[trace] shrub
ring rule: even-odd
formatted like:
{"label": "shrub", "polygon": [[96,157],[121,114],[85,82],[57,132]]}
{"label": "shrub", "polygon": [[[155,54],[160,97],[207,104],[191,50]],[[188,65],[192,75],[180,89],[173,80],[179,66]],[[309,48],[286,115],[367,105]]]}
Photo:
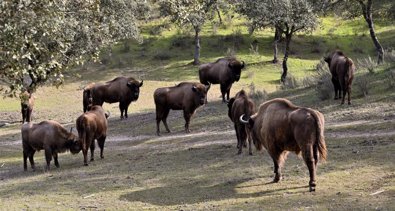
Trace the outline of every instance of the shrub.
{"label": "shrub", "polygon": [[256,105],[258,105],[264,102],[268,99],[268,95],[267,91],[263,89],[261,90],[257,90],[253,82],[249,85],[250,92],[249,90],[248,96],[254,101]]}
{"label": "shrub", "polygon": [[171,45],[172,47],[181,48],[185,48],[190,47],[192,43],[191,42],[189,38],[190,37],[181,36],[177,36],[171,41]]}
{"label": "shrub", "polygon": [[369,93],[369,91],[371,87],[370,85],[371,85],[370,73],[368,72],[367,72],[357,77],[356,76],[355,84],[359,90],[363,93],[364,97],[366,97]]}
{"label": "shrub", "polygon": [[300,86],[299,83],[295,77],[289,73],[287,74],[289,75],[287,75],[283,84],[281,84],[280,89],[285,90],[290,89],[294,89],[299,87]]}
{"label": "shrub", "polygon": [[395,88],[395,70],[391,70],[388,72],[388,76],[385,78],[387,78],[387,82],[389,86],[389,88]]}
{"label": "shrub", "polygon": [[225,51],[225,56],[228,57],[236,57],[236,52],[234,48],[229,48],[228,46],[226,53]]}
{"label": "shrub", "polygon": [[156,52],[156,53],[153,58],[155,59],[162,60],[169,60],[171,57],[168,51],[160,51]]}
{"label": "shrub", "polygon": [[368,71],[370,73],[374,73],[376,68],[378,65],[376,61],[372,61],[374,60],[369,56],[366,58],[362,59],[358,59],[357,62],[359,69],[364,69]]}
{"label": "shrub", "polygon": [[395,63],[395,50],[386,50],[384,53],[384,58],[386,62]]}
{"label": "shrub", "polygon": [[324,60],[321,60],[316,66],[316,72],[315,76],[316,82],[316,91],[317,95],[320,100],[326,100],[332,98],[332,94],[334,89],[333,84],[331,80],[332,77],[329,68],[327,64]]}
{"label": "shrub", "polygon": [[255,55],[259,55],[259,47],[256,43],[255,46],[253,42],[251,45],[250,43],[250,49],[249,47],[250,54]]}

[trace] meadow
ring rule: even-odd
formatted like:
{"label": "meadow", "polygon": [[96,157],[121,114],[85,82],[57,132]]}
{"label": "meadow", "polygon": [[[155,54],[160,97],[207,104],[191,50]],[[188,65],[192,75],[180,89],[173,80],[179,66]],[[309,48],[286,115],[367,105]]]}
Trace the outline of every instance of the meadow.
{"label": "meadow", "polygon": [[[325,134],[328,151],[328,161],[318,165],[316,192],[308,192],[308,171],[302,159],[293,154],[289,155],[283,170],[284,180],[276,184],[270,183],[273,176],[273,163],[266,151],[256,151],[250,156],[246,147],[241,155],[237,155],[236,138],[232,123],[227,115],[227,106],[221,102],[219,85],[212,85],[208,95],[208,104],[198,109],[190,124],[191,134],[184,134],[184,122],[181,111],[171,111],[168,120],[172,134],[163,133],[159,138],[155,133],[155,107],[152,94],[157,87],[172,86],[182,81],[198,81],[197,67],[191,64],[193,56],[193,40],[189,31],[181,30],[160,20],[142,25],[144,42],[140,44],[132,40],[119,43],[102,52],[101,64],[91,63],[74,69],[67,74],[65,83],[58,88],[47,86],[37,89],[33,123],[49,119],[59,121],[68,129],[75,126],[75,120],[82,112],[82,88],[90,82],[105,82],[119,75],[130,76],[144,80],[139,99],[129,106],[129,119],[121,120],[117,104],[105,104],[103,109],[111,111],[108,135],[105,145],[104,159],[97,159],[87,167],[83,165],[82,152],[75,156],[69,153],[59,154],[60,169],[53,166],[50,172],[44,172],[45,161],[43,150],[35,155],[37,170],[23,172],[22,159],[20,102],[16,99],[6,98],[0,100],[0,121],[8,124],[0,129],[0,209],[9,210],[223,210],[395,210],[395,60],[376,67],[370,72],[358,62],[371,56],[375,60],[375,52],[363,19],[345,20],[335,17],[321,18],[321,27],[311,34],[300,34],[294,37],[289,60],[289,72],[297,82],[292,86],[280,86],[281,64],[272,64],[272,30],[258,31],[249,36],[243,18],[226,18],[223,26],[206,24],[202,34],[201,63],[210,62],[225,56],[236,56],[247,64],[240,81],[233,85],[231,95],[242,89],[254,93],[267,93],[256,99],[257,103],[277,97],[284,97],[298,105],[314,108],[323,113],[326,121]],[[343,105],[332,99],[321,100],[315,83],[302,83],[315,75],[317,65],[323,57],[335,49],[341,49],[358,64],[352,95],[352,105]],[[379,21],[376,25],[379,39],[388,50],[395,47],[395,24]],[[282,58],[280,43],[279,60]],[[367,95],[362,94],[365,89],[369,91]],[[368,87],[363,88],[364,80]]]}

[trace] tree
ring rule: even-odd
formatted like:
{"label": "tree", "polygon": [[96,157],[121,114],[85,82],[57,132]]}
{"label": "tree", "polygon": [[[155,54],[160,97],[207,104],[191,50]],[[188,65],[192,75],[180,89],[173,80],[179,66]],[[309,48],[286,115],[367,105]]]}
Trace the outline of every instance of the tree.
{"label": "tree", "polygon": [[281,36],[284,35],[285,39],[285,43],[284,56],[282,65],[283,71],[281,77],[281,82],[285,82],[288,70],[287,62],[289,54],[290,45],[293,35],[298,32],[310,32],[315,29],[318,24],[318,19],[317,15],[313,10],[312,4],[306,0],[241,0],[238,8],[240,13],[244,14],[257,28],[262,28],[271,27],[275,29],[275,37],[274,46],[275,55],[274,60],[276,60],[276,44]]}
{"label": "tree", "polygon": [[200,57],[200,32],[204,23],[208,19],[212,18],[212,14],[210,11],[216,2],[216,0],[160,0],[160,7],[162,15],[169,16],[173,22],[177,23],[180,27],[184,27],[190,24],[193,28],[195,33],[195,44],[194,59],[193,64],[196,65],[200,63],[199,59]]}
{"label": "tree", "polygon": [[139,32],[135,18],[136,6],[133,1],[125,0],[75,0],[71,1],[63,0],[38,0],[34,1],[22,0],[5,0],[0,3],[0,81],[8,86],[9,90],[3,90],[7,96],[15,96],[25,90],[33,92],[41,85],[51,82],[59,86],[63,81],[63,73],[75,65],[80,64],[88,59],[97,57],[100,48],[121,39],[132,38],[139,39]]}

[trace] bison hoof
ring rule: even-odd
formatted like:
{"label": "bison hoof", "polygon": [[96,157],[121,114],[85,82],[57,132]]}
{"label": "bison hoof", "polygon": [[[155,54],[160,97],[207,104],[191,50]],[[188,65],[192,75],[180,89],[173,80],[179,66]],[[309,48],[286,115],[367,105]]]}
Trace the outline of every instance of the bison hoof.
{"label": "bison hoof", "polygon": [[351,105],[351,102],[348,102],[348,105]]}
{"label": "bison hoof", "polygon": [[104,159],[104,156],[101,156],[101,159]]}
{"label": "bison hoof", "polygon": [[281,176],[276,176],[273,180],[272,182],[274,183],[278,183],[282,178]]}
{"label": "bison hoof", "polygon": [[310,186],[309,189],[310,192],[315,192],[315,187]]}
{"label": "bison hoof", "polygon": [[94,161],[94,158],[91,158],[90,161]]}
{"label": "bison hoof", "polygon": [[84,163],[84,166],[88,166],[88,163]]}
{"label": "bison hoof", "polygon": [[237,153],[238,155],[242,154],[242,151],[239,150]]}
{"label": "bison hoof", "polygon": [[248,152],[250,153],[248,154],[252,156],[254,154],[252,152]]}
{"label": "bison hoof", "polygon": [[60,166],[59,164],[56,165],[55,163],[55,165],[58,169]]}

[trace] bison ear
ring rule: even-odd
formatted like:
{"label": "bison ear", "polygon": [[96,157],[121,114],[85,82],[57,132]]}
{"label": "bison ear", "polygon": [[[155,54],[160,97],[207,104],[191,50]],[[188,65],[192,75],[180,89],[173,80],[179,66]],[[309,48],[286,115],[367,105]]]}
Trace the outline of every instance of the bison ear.
{"label": "bison ear", "polygon": [[324,61],[328,63],[329,64],[331,60],[330,57],[324,57]]}
{"label": "bison ear", "polygon": [[142,80],[139,85],[139,87],[143,86],[143,80]]}
{"label": "bison ear", "polygon": [[194,86],[192,87],[192,91],[197,92],[197,88],[198,87]]}

